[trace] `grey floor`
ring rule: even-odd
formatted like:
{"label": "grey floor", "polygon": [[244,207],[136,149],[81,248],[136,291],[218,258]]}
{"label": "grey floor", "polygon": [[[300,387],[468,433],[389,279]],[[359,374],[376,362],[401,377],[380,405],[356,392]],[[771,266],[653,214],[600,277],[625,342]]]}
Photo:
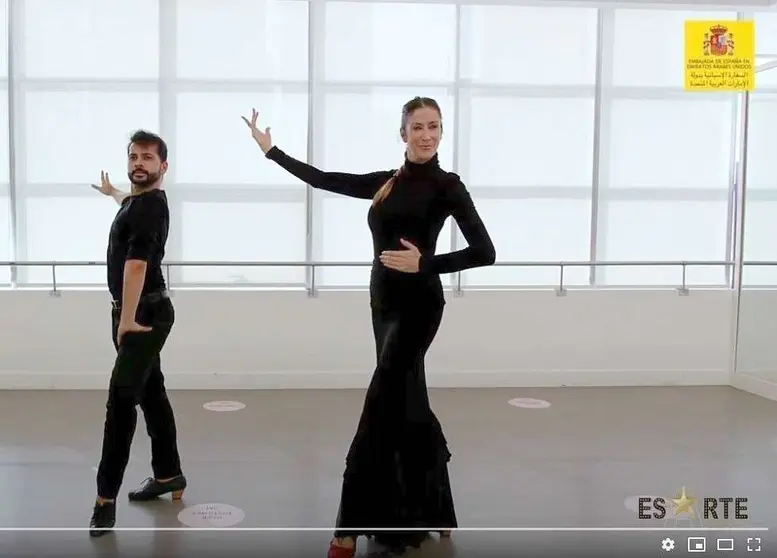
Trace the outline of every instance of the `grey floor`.
{"label": "grey floor", "polygon": [[[431,539],[415,556],[464,556],[513,555],[517,547],[535,555],[574,550],[577,556],[663,555],[661,540],[674,537],[677,552],[686,553],[686,528],[777,527],[777,403],[726,387],[658,388],[431,389],[432,404],[443,425],[453,453],[450,469],[461,528],[636,528],[636,532],[537,531],[533,532],[456,531],[449,542]],[[105,394],[101,392],[0,392],[0,556],[131,556],[180,557],[216,553],[222,555],[325,556],[337,507],[345,453],[362,406],[363,390],[336,391],[300,391],[172,392],[171,396],[178,420],[181,450],[189,486],[181,503],[166,499],[146,504],[129,504],[125,493],[150,474],[150,448],[141,415],[118,509],[118,528],[174,528],[178,530],[122,530],[96,540],[78,529],[87,527],[94,496],[94,468],[99,457]],[[690,497],[748,497],[749,520],[639,520],[634,499],[640,495],[673,498],[683,485]],[[730,531],[736,550],[723,556],[745,555],[748,536],[754,548],[760,538],[764,552],[777,547],[771,533]],[[223,514],[213,531],[194,532],[178,517],[184,509]],[[218,399],[243,402],[246,408],[232,412],[207,411],[202,404]],[[535,398],[550,402],[550,407],[527,409],[508,404],[512,398]],[[284,531],[235,531],[222,528],[235,517],[235,528],[288,528]],[[381,549],[360,540],[359,556],[378,554]],[[723,531],[706,532],[709,553]]]}

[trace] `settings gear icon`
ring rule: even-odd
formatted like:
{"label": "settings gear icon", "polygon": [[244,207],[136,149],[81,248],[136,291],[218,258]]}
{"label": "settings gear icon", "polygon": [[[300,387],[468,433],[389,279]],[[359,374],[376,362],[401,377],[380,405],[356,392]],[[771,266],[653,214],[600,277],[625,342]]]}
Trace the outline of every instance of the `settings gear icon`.
{"label": "settings gear icon", "polygon": [[673,539],[669,538],[665,538],[662,542],[661,544],[664,551],[669,552],[675,549],[675,542]]}

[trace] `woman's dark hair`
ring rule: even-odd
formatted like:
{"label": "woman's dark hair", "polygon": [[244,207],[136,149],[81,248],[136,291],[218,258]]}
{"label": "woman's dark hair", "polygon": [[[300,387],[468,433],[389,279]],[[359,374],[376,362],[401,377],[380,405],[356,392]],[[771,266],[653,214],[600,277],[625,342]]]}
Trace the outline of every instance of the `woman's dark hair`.
{"label": "woman's dark hair", "polygon": [[[422,108],[432,108],[441,116],[441,110],[436,100],[428,97],[415,97],[403,106],[402,111],[400,131],[405,131],[408,120],[415,111]],[[396,181],[403,172],[404,165],[397,170],[391,178],[378,189],[373,199],[373,206],[384,200],[390,193]]]}

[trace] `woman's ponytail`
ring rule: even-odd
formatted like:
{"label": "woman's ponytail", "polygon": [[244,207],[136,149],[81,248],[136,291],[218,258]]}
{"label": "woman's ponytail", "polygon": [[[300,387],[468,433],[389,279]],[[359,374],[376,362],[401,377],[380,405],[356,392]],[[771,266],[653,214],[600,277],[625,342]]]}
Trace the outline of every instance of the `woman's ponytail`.
{"label": "woman's ponytail", "polygon": [[380,187],[376,193],[373,199],[372,205],[374,206],[386,199],[391,192],[396,181],[401,174],[402,170],[402,167],[400,167],[389,180]]}

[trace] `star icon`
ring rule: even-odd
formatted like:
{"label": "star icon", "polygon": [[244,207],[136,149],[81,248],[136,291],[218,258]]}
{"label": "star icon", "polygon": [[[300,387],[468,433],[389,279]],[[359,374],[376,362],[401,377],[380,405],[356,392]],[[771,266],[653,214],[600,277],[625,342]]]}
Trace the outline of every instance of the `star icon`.
{"label": "star icon", "polygon": [[675,517],[681,513],[685,513],[693,517],[694,517],[693,505],[697,499],[688,497],[686,493],[686,488],[683,486],[680,492],[677,497],[672,499],[675,506]]}

